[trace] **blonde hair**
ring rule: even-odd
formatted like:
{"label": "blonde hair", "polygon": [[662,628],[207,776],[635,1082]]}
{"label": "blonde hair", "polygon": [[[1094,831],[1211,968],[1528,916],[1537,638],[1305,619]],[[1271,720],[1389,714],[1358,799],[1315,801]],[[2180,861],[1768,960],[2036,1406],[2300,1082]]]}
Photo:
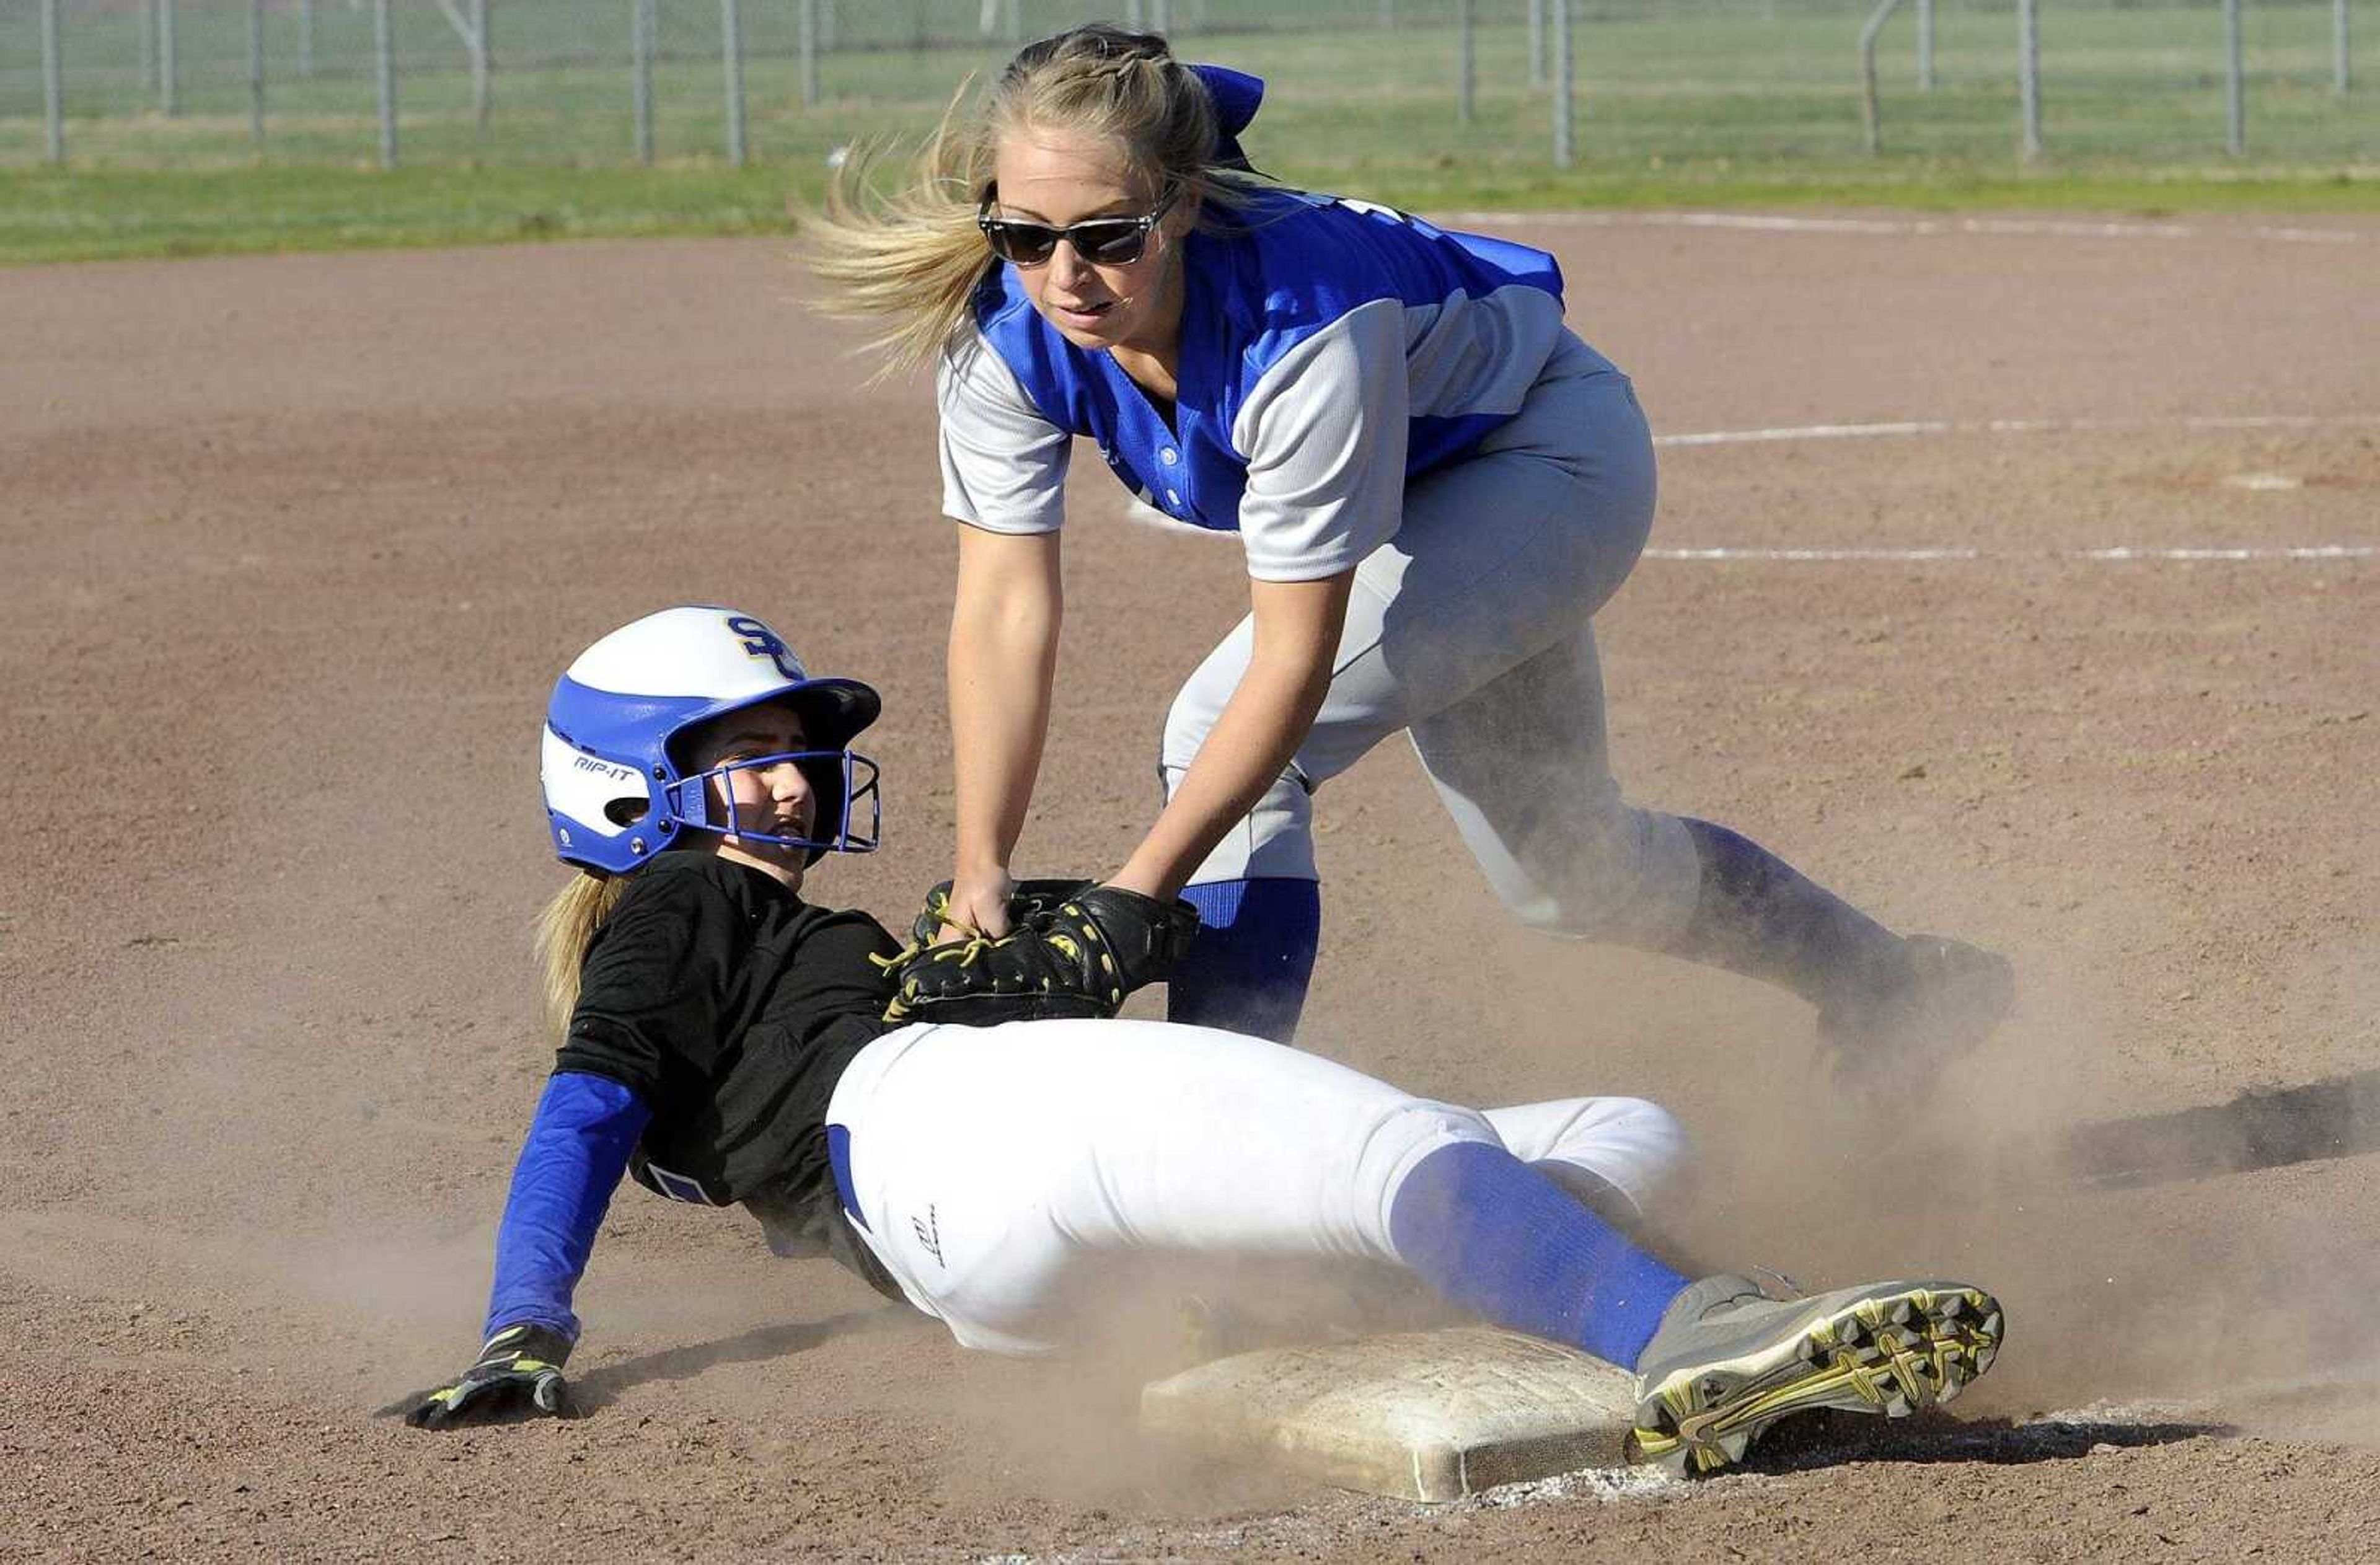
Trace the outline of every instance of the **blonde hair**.
{"label": "blonde hair", "polygon": [[627,884],[624,878],[603,877],[582,871],[563,886],[542,909],[536,919],[534,948],[542,974],[542,1014],[546,1026],[559,1043],[565,1038],[580,990],[582,964],[598,928],[615,908]]}
{"label": "blonde hair", "polygon": [[869,179],[879,156],[874,149],[854,148],[829,179],[822,209],[805,215],[808,260],[813,272],[835,288],[822,308],[839,316],[889,318],[891,326],[868,345],[886,356],[873,381],[922,367],[960,346],[969,327],[971,296],[997,263],[977,225],[977,213],[990,191],[996,151],[1003,135],[1026,126],[1064,128],[1113,140],[1158,194],[1178,186],[1180,200],[1196,201],[1202,225],[1242,208],[1266,182],[1244,168],[1217,163],[1220,129],[1213,96],[1194,68],[1172,58],[1163,37],[1096,22],[1044,39],[1023,49],[972,109],[965,83],[917,157],[910,185],[888,195]]}

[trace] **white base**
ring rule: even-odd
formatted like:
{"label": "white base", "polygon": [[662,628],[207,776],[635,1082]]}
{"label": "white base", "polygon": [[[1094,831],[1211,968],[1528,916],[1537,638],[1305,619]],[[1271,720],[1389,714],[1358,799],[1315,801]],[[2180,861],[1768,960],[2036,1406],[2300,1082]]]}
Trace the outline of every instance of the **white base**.
{"label": "white base", "polygon": [[1461,1326],[1323,1345],[1269,1349],[1213,1361],[1144,1388],[1140,1415],[1144,1431],[1221,1457],[1274,1454],[1293,1472],[1333,1486],[1424,1502],[1448,1502],[1492,1486],[1619,1463],[1634,1409],[1634,1377],[1596,1358],[1524,1335],[1486,1326]]}

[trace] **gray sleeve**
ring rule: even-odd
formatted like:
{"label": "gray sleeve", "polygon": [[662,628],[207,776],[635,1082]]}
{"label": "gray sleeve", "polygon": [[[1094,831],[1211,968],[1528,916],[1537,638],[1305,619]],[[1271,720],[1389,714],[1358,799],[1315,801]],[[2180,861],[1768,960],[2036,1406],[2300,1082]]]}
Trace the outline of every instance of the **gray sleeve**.
{"label": "gray sleeve", "polygon": [[1072,434],[1048,421],[1031,403],[1014,373],[992,348],[979,337],[954,355],[945,355],[938,367],[937,382],[944,515],[955,520],[996,532],[1022,534],[1055,532],[1063,520],[1062,492],[1071,454]]}
{"label": "gray sleeve", "polygon": [[1393,298],[1364,304],[1303,341],[1265,371],[1232,426],[1234,443],[1249,462],[1239,519],[1251,578],[1285,582],[1322,579],[1349,569],[1398,531],[1402,516],[1410,399],[1403,306]]}

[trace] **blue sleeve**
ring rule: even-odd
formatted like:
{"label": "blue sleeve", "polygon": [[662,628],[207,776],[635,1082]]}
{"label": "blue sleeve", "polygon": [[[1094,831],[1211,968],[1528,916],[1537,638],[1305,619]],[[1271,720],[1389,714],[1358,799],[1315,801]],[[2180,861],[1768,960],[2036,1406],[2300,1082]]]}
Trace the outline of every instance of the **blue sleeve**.
{"label": "blue sleeve", "polygon": [[652,1110],[631,1088],[600,1076],[563,1071],[551,1077],[540,1102],[513,1178],[497,1239],[494,1277],[483,1340],[504,1326],[535,1321],[576,1340],[580,1327],[571,1308],[572,1294],[589,1259],[598,1228]]}

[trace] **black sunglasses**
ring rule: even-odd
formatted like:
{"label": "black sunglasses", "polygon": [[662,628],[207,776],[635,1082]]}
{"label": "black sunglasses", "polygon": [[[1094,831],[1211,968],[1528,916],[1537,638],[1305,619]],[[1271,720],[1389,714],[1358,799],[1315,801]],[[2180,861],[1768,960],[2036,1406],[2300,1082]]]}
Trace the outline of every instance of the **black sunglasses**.
{"label": "black sunglasses", "polygon": [[1178,199],[1182,187],[1175,185],[1151,212],[1139,216],[1090,219],[1060,227],[990,215],[990,207],[997,199],[996,187],[987,192],[976,221],[996,257],[1022,267],[1037,267],[1049,262],[1061,238],[1071,244],[1081,261],[1097,265],[1124,265],[1136,261],[1144,253],[1150,234]]}

